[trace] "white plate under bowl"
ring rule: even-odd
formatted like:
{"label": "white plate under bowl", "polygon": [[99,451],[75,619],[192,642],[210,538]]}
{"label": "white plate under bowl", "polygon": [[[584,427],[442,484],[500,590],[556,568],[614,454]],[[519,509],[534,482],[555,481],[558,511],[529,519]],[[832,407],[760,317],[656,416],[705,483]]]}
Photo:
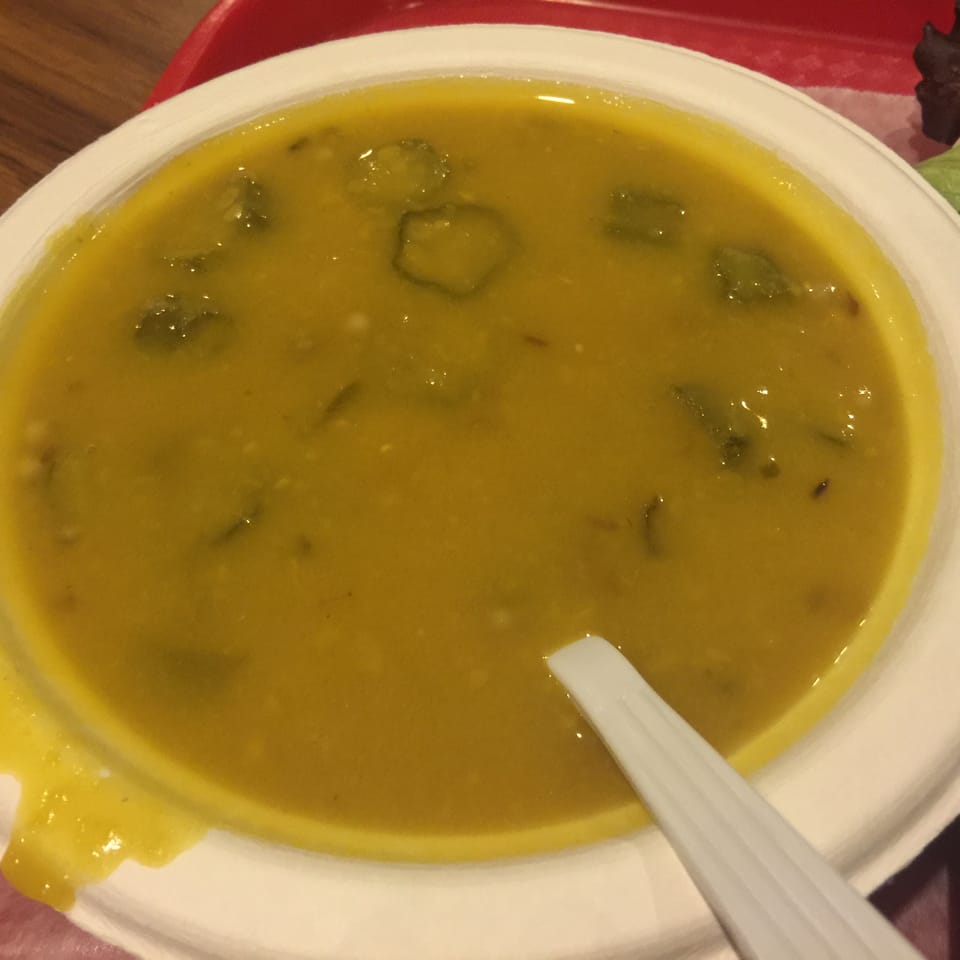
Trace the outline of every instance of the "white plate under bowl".
{"label": "white plate under bowl", "polygon": [[[405,31],[333,42],[266,61],[203,85],[138,116],[68,161],[20,200],[0,222],[0,302],[41,256],[45,238],[86,211],[109,204],[177,152],[249,118],[333,92],[406,79],[467,74],[558,79],[657,100],[725,122],[805,174],[869,230],[906,281],[922,314],[938,373],[945,446],[943,485],[930,546],[905,609],[878,657],[837,708],[802,741],[757,776],[758,785],[789,819],[866,892],[905,864],[960,811],[960,716],[955,685],[960,672],[960,542],[957,537],[960,321],[960,220],[909,167],[865,133],[805,97],[769,79],[689,51],[612,35],[544,27],[461,26]],[[80,925],[147,958],[190,957],[351,960],[554,960],[721,957],[726,951],[707,910],[657,831],[648,832],[555,855],[462,866],[386,865],[324,857],[216,832],[160,870],[124,863],[109,880],[82,890],[70,915]],[[17,791],[11,779],[0,781],[0,836],[9,832]]]}

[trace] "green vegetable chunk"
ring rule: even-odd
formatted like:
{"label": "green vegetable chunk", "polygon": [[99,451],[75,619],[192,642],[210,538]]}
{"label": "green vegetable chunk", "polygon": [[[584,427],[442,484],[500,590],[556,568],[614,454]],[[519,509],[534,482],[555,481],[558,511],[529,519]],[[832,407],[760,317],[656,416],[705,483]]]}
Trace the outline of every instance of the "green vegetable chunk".
{"label": "green vegetable chunk", "polygon": [[355,162],[348,181],[350,192],[370,202],[382,205],[404,205],[428,199],[437,193],[449,175],[447,160],[428,143],[412,138],[365,151]]}
{"label": "green vegetable chunk", "polygon": [[726,415],[722,404],[697,386],[684,385],[672,387],[673,396],[690,414],[694,420],[716,444],[721,467],[736,467],[744,461],[750,452],[753,441],[733,415],[734,409],[729,405],[725,405],[732,415]]}
{"label": "green vegetable chunk", "polygon": [[735,433],[731,430],[722,439],[720,443],[721,461],[722,466],[732,466],[737,464],[748,451],[751,443],[750,439],[742,434]]}
{"label": "green vegetable chunk", "polygon": [[512,232],[497,212],[483,206],[447,204],[439,208],[407,212],[401,217],[398,234],[398,244],[393,263],[398,272],[408,280],[437,288],[452,296],[465,297],[478,291],[512,255],[515,244]]}
{"label": "green vegetable chunk", "polygon": [[631,189],[625,188],[613,191],[610,196],[604,223],[605,232],[611,236],[625,241],[657,244],[674,242],[679,236],[685,212],[684,206],[672,199]]}
{"label": "green vegetable chunk", "polygon": [[156,645],[146,651],[144,668],[149,670],[154,689],[162,695],[179,701],[183,700],[193,702],[225,693],[247,658],[239,653],[204,648],[183,643],[170,643]]}
{"label": "green vegetable chunk", "polygon": [[267,195],[262,185],[256,180],[245,174],[240,173],[232,182],[225,195],[224,206],[224,218],[245,230],[254,230],[264,228],[270,221]]}
{"label": "green vegetable chunk", "polygon": [[723,297],[740,305],[774,300],[794,294],[794,285],[781,270],[777,264],[763,253],[731,247],[725,247],[715,251],[713,266]]}
{"label": "green vegetable chunk", "polygon": [[183,351],[208,355],[217,351],[225,345],[229,332],[229,323],[205,296],[196,301],[189,301],[174,293],[169,293],[147,305],[135,325],[135,342],[142,351],[151,354],[168,354]]}
{"label": "green vegetable chunk", "polygon": [[184,273],[191,274],[206,272],[209,266],[209,259],[214,254],[202,253],[194,253],[192,254],[181,254],[165,256],[162,257],[163,261],[169,266],[174,269],[182,270]]}

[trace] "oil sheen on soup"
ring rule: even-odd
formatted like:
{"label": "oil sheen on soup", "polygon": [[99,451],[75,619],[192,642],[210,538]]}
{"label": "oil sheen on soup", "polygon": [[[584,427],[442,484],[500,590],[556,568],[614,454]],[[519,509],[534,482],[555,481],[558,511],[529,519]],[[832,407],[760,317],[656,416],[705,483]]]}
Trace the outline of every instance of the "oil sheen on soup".
{"label": "oil sheen on soup", "polygon": [[855,275],[809,218],[789,212],[796,183],[776,159],[697,119],[564,86],[472,80],[416,84],[334,98],[219,137],[172,162],[123,204],[72,231],[62,263],[34,292],[5,376],[3,412],[3,521],[10,588],[38,659],[102,707],[104,717],[189,770],[256,805],[363,834],[484,836],[627,810],[620,826],[641,816],[616,768],[543,664],[549,652],[588,633],[607,636],[712,743],[729,754],[773,724],[857,641],[900,533],[907,476],[902,397],[879,329],[876,278]]}

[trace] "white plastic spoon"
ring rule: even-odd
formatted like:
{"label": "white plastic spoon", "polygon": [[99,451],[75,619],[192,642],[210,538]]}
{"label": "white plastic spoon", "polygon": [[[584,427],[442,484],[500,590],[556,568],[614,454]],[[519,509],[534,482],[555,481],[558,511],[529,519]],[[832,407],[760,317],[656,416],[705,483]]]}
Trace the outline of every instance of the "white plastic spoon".
{"label": "white plastic spoon", "polygon": [[546,660],[552,673],[563,684],[644,801],[741,956],[750,960],[921,960],[920,954],[809,845],[714,749],[668,706],[612,644],[593,635],[560,649]]}

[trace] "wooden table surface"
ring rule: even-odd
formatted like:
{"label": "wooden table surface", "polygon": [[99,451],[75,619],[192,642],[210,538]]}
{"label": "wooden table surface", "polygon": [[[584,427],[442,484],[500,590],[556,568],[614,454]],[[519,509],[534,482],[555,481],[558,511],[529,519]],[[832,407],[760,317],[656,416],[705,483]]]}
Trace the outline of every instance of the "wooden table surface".
{"label": "wooden table surface", "polygon": [[[0,212],[63,159],[137,112],[177,47],[210,6],[213,0],[0,0]],[[925,956],[939,960],[959,960],[960,950],[955,869],[960,861],[960,827],[956,824],[894,883],[879,891],[874,900],[921,947]],[[120,956],[84,940],[73,941],[65,930],[66,922],[50,913],[48,929],[29,942],[20,936],[22,912],[35,910],[7,890],[0,898],[0,960],[57,960],[61,957]]]}
{"label": "wooden table surface", "polygon": [[4,210],[24,191],[65,158],[138,111],[171,56],[214,0],[0,0],[0,211]]}

